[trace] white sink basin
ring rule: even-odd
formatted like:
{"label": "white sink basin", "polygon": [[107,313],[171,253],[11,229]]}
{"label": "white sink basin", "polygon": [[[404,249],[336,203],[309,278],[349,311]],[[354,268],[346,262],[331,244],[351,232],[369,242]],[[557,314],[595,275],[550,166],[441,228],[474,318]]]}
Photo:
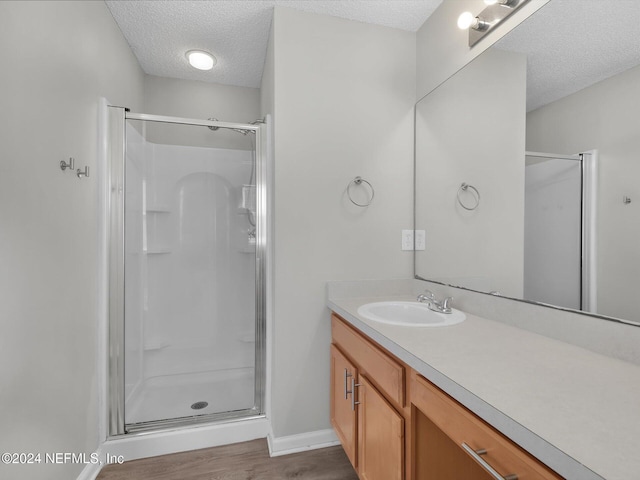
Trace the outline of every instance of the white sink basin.
{"label": "white sink basin", "polygon": [[458,324],[462,322],[466,319],[466,315],[462,312],[452,308],[452,313],[448,314],[440,313],[430,310],[425,303],[402,301],[386,301],[366,304],[359,307],[357,313],[364,318],[389,325],[420,327],[433,327],[448,326]]}

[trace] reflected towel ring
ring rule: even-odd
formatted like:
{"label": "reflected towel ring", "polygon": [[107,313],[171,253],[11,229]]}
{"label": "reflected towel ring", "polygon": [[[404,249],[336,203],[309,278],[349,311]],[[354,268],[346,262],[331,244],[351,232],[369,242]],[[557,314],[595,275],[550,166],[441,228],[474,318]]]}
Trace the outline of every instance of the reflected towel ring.
{"label": "reflected towel ring", "polygon": [[[364,179],[357,175],[352,181],[350,181],[347,187],[347,194],[351,202],[355,205],[361,207],[366,207],[370,205],[374,197],[375,193],[374,189],[370,182]],[[353,200],[350,190],[353,184],[357,185],[361,185],[362,183],[366,183],[369,187],[371,191],[370,197],[367,203],[359,203]]]}
{"label": "reflected towel ring", "polygon": [[[459,204],[465,209],[470,211],[475,209],[479,206],[480,200],[480,195],[478,191],[475,187],[471,185],[466,183],[462,183],[457,193],[457,199]],[[475,205],[471,206],[468,206],[464,204],[460,197],[461,192],[464,191],[466,192],[469,189],[475,191]]]}

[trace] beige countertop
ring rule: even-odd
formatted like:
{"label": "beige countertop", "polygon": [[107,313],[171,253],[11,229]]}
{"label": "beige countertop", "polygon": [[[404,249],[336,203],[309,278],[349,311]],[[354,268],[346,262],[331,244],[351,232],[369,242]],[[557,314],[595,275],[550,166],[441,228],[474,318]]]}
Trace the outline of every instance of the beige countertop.
{"label": "beige countertop", "polygon": [[393,326],[372,321],[357,315],[358,307],[366,303],[388,300],[416,301],[414,296],[393,295],[388,297],[328,298],[328,306],[358,329],[430,380],[457,400],[566,478],[578,480],[621,480],[640,479],[640,366],[595,353],[585,349],[499,322],[468,314],[464,323],[448,327],[409,327]]}

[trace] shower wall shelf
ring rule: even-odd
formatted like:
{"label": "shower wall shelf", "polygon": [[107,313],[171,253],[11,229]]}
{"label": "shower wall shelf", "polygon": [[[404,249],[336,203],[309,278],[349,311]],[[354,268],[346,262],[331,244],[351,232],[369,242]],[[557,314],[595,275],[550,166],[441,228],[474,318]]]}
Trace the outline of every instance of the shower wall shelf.
{"label": "shower wall shelf", "polygon": [[172,253],[172,251],[170,247],[155,247],[153,248],[148,249],[144,252],[148,255],[152,255],[167,254]]}
{"label": "shower wall shelf", "polygon": [[148,351],[151,350],[160,350],[169,346],[170,345],[168,341],[163,340],[159,339],[153,339],[144,343],[144,350]]}
{"label": "shower wall shelf", "polygon": [[149,213],[171,213],[171,208],[167,205],[157,204],[159,205],[151,205],[147,206],[147,208],[146,212]]}
{"label": "shower wall shelf", "polygon": [[244,333],[246,334],[242,334],[238,337],[238,341],[242,343],[255,343],[255,334],[253,333]]}
{"label": "shower wall shelf", "polygon": [[256,213],[252,210],[242,207],[238,207],[236,211],[237,214],[240,215],[247,215],[250,211],[253,215],[254,214]]}

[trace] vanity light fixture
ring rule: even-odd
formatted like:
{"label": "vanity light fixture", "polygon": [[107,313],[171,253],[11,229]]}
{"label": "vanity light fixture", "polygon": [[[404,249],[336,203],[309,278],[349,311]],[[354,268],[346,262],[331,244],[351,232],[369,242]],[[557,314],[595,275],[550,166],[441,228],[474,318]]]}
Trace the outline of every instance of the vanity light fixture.
{"label": "vanity light fixture", "polygon": [[469,29],[469,47],[472,47],[501,22],[529,1],[530,0],[483,0],[487,7],[481,12],[477,16],[468,11],[461,14],[458,18],[457,24],[460,29]]}
{"label": "vanity light fixture", "polygon": [[207,52],[199,50],[191,50],[185,53],[190,65],[195,68],[201,70],[211,70],[217,62],[216,58],[212,55]]}
{"label": "vanity light fixture", "polygon": [[494,5],[496,4],[512,8],[518,3],[518,0],[484,0],[485,5]]}

